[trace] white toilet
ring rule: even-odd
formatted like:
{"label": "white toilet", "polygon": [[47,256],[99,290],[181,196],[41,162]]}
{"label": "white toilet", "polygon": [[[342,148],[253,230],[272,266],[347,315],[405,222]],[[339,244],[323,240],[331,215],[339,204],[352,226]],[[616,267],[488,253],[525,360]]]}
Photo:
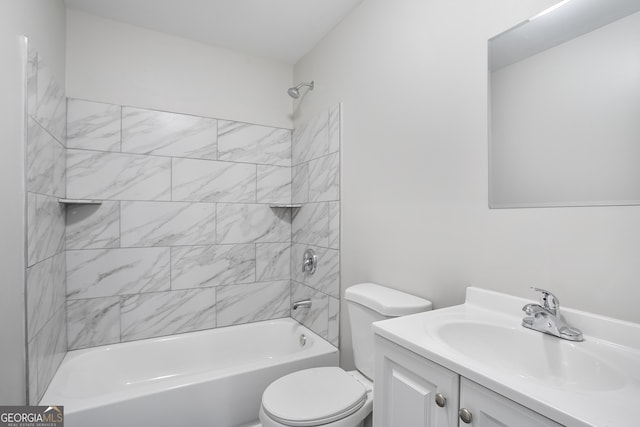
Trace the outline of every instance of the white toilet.
{"label": "white toilet", "polygon": [[371,324],[376,321],[430,310],[433,306],[430,301],[372,283],[353,285],[345,291],[351,327],[352,340],[356,371],[346,371],[337,367],[324,367],[302,370],[282,377],[270,384],[263,394],[259,417],[263,427],[360,427],[367,416],[371,413],[373,404],[374,340]]}

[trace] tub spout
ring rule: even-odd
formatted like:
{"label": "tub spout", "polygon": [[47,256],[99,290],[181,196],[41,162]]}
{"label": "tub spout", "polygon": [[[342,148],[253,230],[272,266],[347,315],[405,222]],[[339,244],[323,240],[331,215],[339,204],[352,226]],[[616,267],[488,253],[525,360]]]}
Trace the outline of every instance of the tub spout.
{"label": "tub spout", "polygon": [[292,306],[293,311],[294,310],[296,310],[299,308],[309,308],[312,306],[312,302],[310,299],[306,299],[306,300],[295,301]]}

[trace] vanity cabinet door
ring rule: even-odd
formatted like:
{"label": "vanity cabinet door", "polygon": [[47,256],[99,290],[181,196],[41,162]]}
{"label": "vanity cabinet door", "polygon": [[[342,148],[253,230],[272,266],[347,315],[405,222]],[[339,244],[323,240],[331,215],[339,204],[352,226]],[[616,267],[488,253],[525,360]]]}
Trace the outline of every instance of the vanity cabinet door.
{"label": "vanity cabinet door", "polygon": [[453,427],[457,426],[459,387],[459,375],[383,338],[376,335],[375,342],[375,384],[373,422],[374,427]]}
{"label": "vanity cabinet door", "polygon": [[460,385],[460,405],[461,411],[467,409],[471,415],[471,423],[466,423],[460,416],[459,427],[561,427],[563,426],[525,407],[478,384],[465,378],[461,378]]}

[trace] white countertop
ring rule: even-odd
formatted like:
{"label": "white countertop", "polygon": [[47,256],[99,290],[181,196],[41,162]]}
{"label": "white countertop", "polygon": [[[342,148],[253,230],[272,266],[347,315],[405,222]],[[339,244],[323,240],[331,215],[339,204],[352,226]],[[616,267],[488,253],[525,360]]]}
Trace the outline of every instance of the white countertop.
{"label": "white countertop", "polygon": [[[523,305],[534,301],[482,289],[469,287],[465,304],[374,323],[374,333],[383,337],[564,425],[571,426],[616,427],[640,425],[634,414],[640,404],[640,325],[562,307],[560,311],[568,324],[583,330],[584,342],[572,342],[521,327]],[[463,331],[468,327],[469,333],[458,336],[450,331]]]}

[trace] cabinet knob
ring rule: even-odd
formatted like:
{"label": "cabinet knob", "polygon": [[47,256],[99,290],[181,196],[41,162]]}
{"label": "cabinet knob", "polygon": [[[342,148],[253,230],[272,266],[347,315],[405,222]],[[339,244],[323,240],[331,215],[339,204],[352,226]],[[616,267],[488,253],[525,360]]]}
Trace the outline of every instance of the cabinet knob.
{"label": "cabinet knob", "polygon": [[472,422],[472,416],[471,412],[467,409],[462,407],[459,411],[459,417],[464,423],[469,424]]}
{"label": "cabinet knob", "polygon": [[446,398],[443,394],[439,393],[438,392],[435,396],[435,401],[438,407],[444,407],[446,404]]}

